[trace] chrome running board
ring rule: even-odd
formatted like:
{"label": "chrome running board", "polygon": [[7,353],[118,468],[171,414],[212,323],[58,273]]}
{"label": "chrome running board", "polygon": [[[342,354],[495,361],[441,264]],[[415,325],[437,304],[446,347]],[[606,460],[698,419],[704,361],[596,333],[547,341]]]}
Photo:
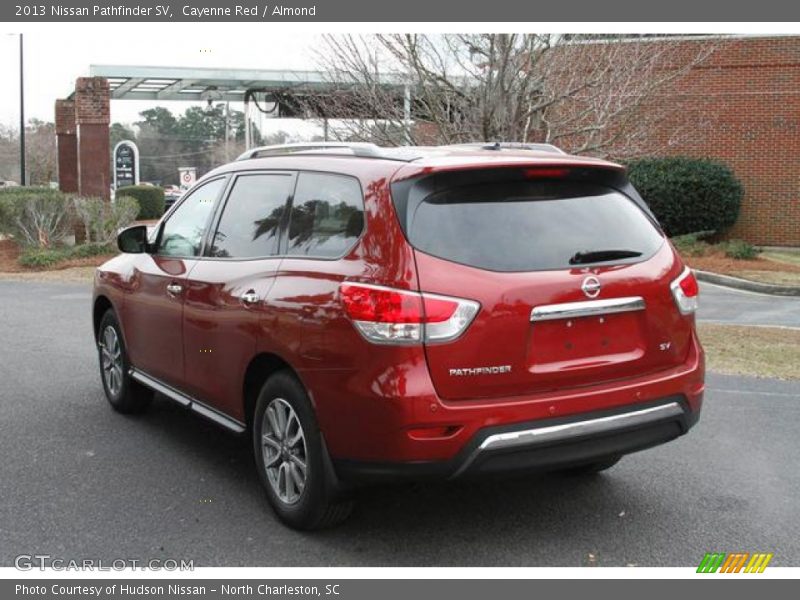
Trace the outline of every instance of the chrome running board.
{"label": "chrome running board", "polygon": [[129,373],[133,379],[155,391],[160,393],[184,407],[189,408],[196,413],[236,433],[241,433],[246,430],[246,426],[242,423],[208,406],[188,395],[135,368],[130,368]]}

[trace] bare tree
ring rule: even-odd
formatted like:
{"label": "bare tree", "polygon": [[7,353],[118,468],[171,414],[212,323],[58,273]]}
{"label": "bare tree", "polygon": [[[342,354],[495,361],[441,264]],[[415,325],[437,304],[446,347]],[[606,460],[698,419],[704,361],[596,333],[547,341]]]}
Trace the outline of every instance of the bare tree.
{"label": "bare tree", "polygon": [[[31,185],[45,185],[57,179],[57,157],[55,129],[53,123],[31,119],[26,127],[26,151],[27,183]],[[19,180],[19,130],[8,127],[0,126],[0,179]]]}
{"label": "bare tree", "polygon": [[[524,34],[397,34],[361,36],[326,35],[317,58],[336,90],[331,94],[301,99],[307,114],[336,120],[332,135],[341,139],[364,140],[386,145],[488,141],[553,142],[572,152],[623,158],[657,151],[656,145],[671,142],[681,129],[690,131],[698,125],[670,118],[681,109],[676,101],[659,102],[659,97],[712,54],[715,42],[709,39],[685,40],[608,36],[594,37]],[[677,121],[666,140],[652,135],[653,125]]]}

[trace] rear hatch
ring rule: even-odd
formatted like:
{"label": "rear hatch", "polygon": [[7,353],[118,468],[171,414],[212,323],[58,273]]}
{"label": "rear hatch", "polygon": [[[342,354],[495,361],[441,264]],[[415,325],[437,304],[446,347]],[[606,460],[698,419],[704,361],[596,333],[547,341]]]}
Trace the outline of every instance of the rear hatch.
{"label": "rear hatch", "polygon": [[620,172],[593,168],[551,168],[510,168],[436,174],[401,183],[393,188],[400,219],[415,253],[420,291],[479,301],[481,308],[471,325],[454,341],[426,344],[427,365],[440,397],[454,400],[505,397],[591,385],[628,378],[673,367],[685,361],[691,338],[691,320],[678,312],[669,287],[682,268],[665,238]]}

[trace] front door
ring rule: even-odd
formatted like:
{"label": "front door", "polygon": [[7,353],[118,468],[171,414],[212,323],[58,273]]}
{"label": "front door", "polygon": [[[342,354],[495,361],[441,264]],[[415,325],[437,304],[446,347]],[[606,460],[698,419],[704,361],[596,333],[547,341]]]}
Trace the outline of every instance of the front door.
{"label": "front door", "polygon": [[225,184],[225,177],[208,182],[193,190],[161,226],[154,254],[141,254],[132,274],[130,291],[125,299],[123,309],[126,326],[126,342],[132,364],[138,369],[164,382],[181,387],[184,373],[182,318],[187,274],[193,269],[201,252],[204,234],[211,218],[215,203]]}

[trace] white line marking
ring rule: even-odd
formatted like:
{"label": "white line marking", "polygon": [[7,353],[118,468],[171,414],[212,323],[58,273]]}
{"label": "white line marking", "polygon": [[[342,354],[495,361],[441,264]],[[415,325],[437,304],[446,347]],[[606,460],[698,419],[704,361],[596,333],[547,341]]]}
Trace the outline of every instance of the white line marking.
{"label": "white line marking", "polygon": [[725,286],[705,281],[701,281],[701,286],[708,286],[717,288],[726,291],[742,294],[771,298],[776,298],[792,300],[800,300],[800,298],[791,296],[783,296],[775,294],[770,294],[735,288]]}
{"label": "white line marking", "polygon": [[706,319],[698,318],[698,322],[728,326],[745,327],[767,328],[791,330],[800,330],[800,326],[777,325],[748,323],[736,321],[728,321],[713,319]]}
{"label": "white line marking", "polygon": [[800,391],[796,393],[772,392],[730,389],[707,387],[706,390],[710,391],[726,393],[738,394],[762,395],[766,396],[789,397],[800,397]]}

